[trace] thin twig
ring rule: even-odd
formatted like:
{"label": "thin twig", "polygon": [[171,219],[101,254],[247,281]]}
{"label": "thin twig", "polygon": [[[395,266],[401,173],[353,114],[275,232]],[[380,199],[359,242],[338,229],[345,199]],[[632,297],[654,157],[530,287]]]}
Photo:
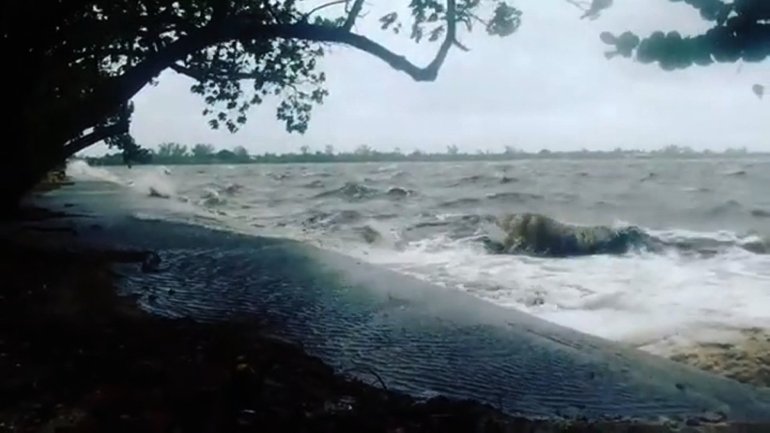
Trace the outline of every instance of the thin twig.
{"label": "thin twig", "polygon": [[325,8],[341,4],[347,4],[350,0],[336,0],[318,6],[310,10],[310,11],[303,15],[300,21],[307,21],[311,15]]}

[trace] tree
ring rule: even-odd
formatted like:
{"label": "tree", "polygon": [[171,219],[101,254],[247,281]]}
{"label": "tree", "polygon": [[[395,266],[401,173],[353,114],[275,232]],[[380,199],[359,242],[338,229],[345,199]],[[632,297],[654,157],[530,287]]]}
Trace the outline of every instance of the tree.
{"label": "tree", "polygon": [[434,81],[452,46],[464,48],[460,41],[461,31],[481,22],[488,34],[502,37],[514,33],[521,21],[521,12],[505,3],[489,0],[466,0],[381,2],[395,9],[408,9],[407,18],[394,11],[380,18],[382,29],[397,32],[405,25],[410,28],[409,37],[416,42],[425,40],[439,43],[434,59],[425,67],[418,66],[369,37],[356,32],[356,21],[364,14],[365,0],[331,1],[310,10],[303,1],[288,0],[50,0],[42,9],[37,2],[9,1],[3,4],[0,39],[6,82],[14,84],[5,88],[4,101],[11,108],[4,117],[6,138],[0,158],[0,193],[5,204],[14,202],[50,169],[86,147],[102,141],[121,150],[128,161],[137,154],[139,147],[128,133],[132,112],[131,97],[169,68],[196,81],[190,90],[202,96],[207,105],[204,114],[213,128],[224,127],[233,132],[245,122],[248,109],[273,94],[281,97],[276,116],[292,132],[305,132],[313,105],[322,102],[328,93],[324,87],[325,74],[316,69],[329,44],[347,45],[374,56],[417,81]]}
{"label": "tree", "polygon": [[188,154],[188,150],[187,146],[178,143],[169,142],[165,143],[161,143],[158,147],[158,151],[156,153],[156,155],[159,160],[168,159],[173,160],[185,158]]}
{"label": "tree", "polygon": [[236,161],[241,162],[248,162],[252,159],[251,158],[247,150],[242,146],[236,146],[233,150],[233,154],[234,156]]}
{"label": "tree", "polygon": [[326,145],[325,148],[324,153],[329,156],[335,155],[334,154],[334,146],[332,145]]}
{"label": "tree", "polygon": [[233,151],[225,149],[221,150],[216,153],[216,159],[220,162],[224,162],[231,163],[236,161],[237,157]]}
{"label": "tree", "polygon": [[507,155],[514,155],[520,152],[514,147],[510,145],[505,145],[504,148],[504,154]]}
{"label": "tree", "polygon": [[459,152],[458,146],[457,146],[453,144],[448,146],[447,147],[447,154],[453,156],[457,155]]}
{"label": "tree", "polygon": [[192,148],[192,153],[196,160],[201,160],[201,161],[210,159],[213,155],[215,151],[214,146],[210,144],[197,144]]}
{"label": "tree", "polygon": [[366,157],[370,155],[374,152],[373,151],[371,147],[365,144],[361,144],[355,149],[354,154]]}
{"label": "tree", "polygon": [[[679,32],[673,31],[666,33],[659,31],[643,38],[629,32],[617,35],[607,32],[601,33],[601,40],[615,48],[607,53],[608,59],[617,56],[634,57],[639,61],[645,63],[657,62],[664,70],[682,69],[695,65],[707,66],[715,62],[735,62],[741,60],[747,62],[759,62],[767,59],[770,54],[770,2],[763,0],[735,0],[731,2],[719,0],[688,0],[684,2],[697,10],[704,19],[713,23],[712,27],[702,34],[693,36],[682,36]],[[764,86],[754,87],[755,93],[763,93],[756,91]]]}

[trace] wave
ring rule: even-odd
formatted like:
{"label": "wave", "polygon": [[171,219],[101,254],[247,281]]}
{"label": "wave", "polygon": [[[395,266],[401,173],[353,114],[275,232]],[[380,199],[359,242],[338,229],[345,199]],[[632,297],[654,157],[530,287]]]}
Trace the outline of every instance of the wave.
{"label": "wave", "polygon": [[439,204],[438,207],[443,208],[452,208],[473,206],[478,205],[482,201],[477,198],[460,198],[457,199],[446,201]]}
{"label": "wave", "polygon": [[232,196],[237,194],[241,192],[244,188],[244,186],[238,183],[227,183],[221,190],[222,193]]}
{"label": "wave", "polygon": [[517,192],[506,192],[502,193],[497,193],[487,194],[486,197],[487,199],[495,201],[514,202],[522,202],[534,200],[541,200],[545,198],[544,196],[538,194]]}
{"label": "wave", "polygon": [[330,191],[326,191],[316,195],[314,198],[319,199],[319,198],[338,197],[350,201],[358,201],[372,198],[380,194],[379,190],[354,182],[349,182],[341,187]]}
{"label": "wave", "polygon": [[618,227],[600,225],[592,226],[581,226],[562,223],[545,215],[523,213],[509,215],[496,219],[497,232],[489,236],[479,237],[487,252],[499,254],[521,254],[545,257],[571,257],[591,255],[617,255],[636,251],[641,252],[661,253],[672,250],[682,253],[693,253],[704,256],[712,256],[729,249],[738,248],[756,254],[767,254],[770,249],[770,241],[754,235],[744,236],[721,233],[698,233],[679,231],[657,232],[630,225]]}
{"label": "wave", "polygon": [[217,189],[211,188],[205,188],[201,195],[201,200],[199,203],[203,206],[207,207],[211,207],[220,206],[226,203],[226,201],[221,195]]}
{"label": "wave", "polygon": [[319,177],[324,178],[333,176],[331,175],[333,174],[323,171],[317,172],[315,171],[307,171],[302,173],[302,177]]}
{"label": "wave", "polygon": [[72,160],[67,163],[66,170],[66,175],[71,178],[77,180],[91,180],[104,181],[115,184],[126,185],[125,181],[106,169],[97,167],[90,166],[86,161],[80,160]]}
{"label": "wave", "polygon": [[484,183],[489,184],[496,183],[498,182],[496,178],[484,175],[480,175],[472,175],[464,177],[460,179],[451,185],[452,186],[475,185],[480,183]]}
{"label": "wave", "polygon": [[739,202],[735,200],[728,200],[728,201],[713,207],[707,210],[706,214],[710,216],[714,216],[727,214],[733,212],[739,212],[743,210],[743,205]]}
{"label": "wave", "polygon": [[359,212],[354,210],[343,210],[335,212],[315,212],[304,220],[302,224],[307,227],[333,227],[350,224],[361,221],[363,219],[363,215]]}
{"label": "wave", "polygon": [[753,233],[743,235],[728,231],[706,232],[699,232],[681,229],[661,230],[655,230],[647,229],[646,231],[663,244],[681,253],[695,253],[702,256],[710,256],[736,249],[757,254],[768,254],[770,250],[770,239]]}
{"label": "wave", "polygon": [[726,176],[735,177],[743,177],[748,175],[747,171],[742,169],[737,170],[729,171],[722,173]]}
{"label": "wave", "polygon": [[286,180],[292,178],[292,174],[287,172],[278,173],[274,172],[267,172],[266,176],[276,181],[281,181]]}
{"label": "wave", "polygon": [[315,189],[320,188],[324,188],[326,184],[322,181],[318,179],[317,179],[303,185],[301,187]]}
{"label": "wave", "polygon": [[402,199],[416,194],[416,192],[412,190],[399,187],[392,187],[387,190],[386,195],[391,198],[396,199]]}
{"label": "wave", "polygon": [[682,190],[689,193],[708,193],[713,191],[709,187],[705,187],[683,187]]}
{"label": "wave", "polygon": [[126,184],[134,191],[140,194],[155,198],[161,198],[168,199],[178,196],[176,186],[171,176],[171,172],[166,168],[161,166],[148,168],[138,171],[136,177]]}

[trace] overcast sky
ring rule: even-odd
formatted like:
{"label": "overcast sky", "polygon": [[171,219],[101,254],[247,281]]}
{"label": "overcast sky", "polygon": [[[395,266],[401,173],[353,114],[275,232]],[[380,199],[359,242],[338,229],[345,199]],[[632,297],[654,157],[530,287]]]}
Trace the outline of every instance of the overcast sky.
{"label": "overcast sky", "polygon": [[[309,130],[305,135],[286,134],[274,114],[274,101],[251,110],[248,124],[237,134],[209,130],[201,113],[203,105],[198,97],[189,93],[190,81],[173,73],[163,74],[157,87],[148,87],[135,98],[136,109],[133,132],[139,143],[150,147],[160,142],[211,143],[218,147],[244,146],[253,153],[295,151],[305,144],[317,150],[330,143],[338,150],[348,150],[364,143],[378,149],[442,151],[451,143],[463,150],[500,149],[506,144],[530,151],[546,148],[557,150],[571,149],[656,148],[669,144],[687,145],[697,149],[745,146],[755,150],[770,150],[770,99],[760,101],[751,91],[752,83],[770,84],[767,64],[728,64],[666,73],[654,65],[643,65],[621,58],[609,61],[602,55],[606,47],[598,39],[599,32],[631,30],[644,35],[654,30],[678,30],[689,34],[708,28],[695,11],[684,4],[663,0],[620,0],[597,21],[579,20],[581,11],[563,0],[518,0],[514,3],[524,12],[522,26],[515,35],[504,39],[488,37],[481,32],[461,37],[472,52],[452,51],[436,83],[416,83],[368,54],[338,47],[323,63],[331,93],[325,104],[315,109]],[[375,10],[358,29],[424,65],[434,53],[435,45],[412,45],[405,36],[395,37],[377,29]]]}

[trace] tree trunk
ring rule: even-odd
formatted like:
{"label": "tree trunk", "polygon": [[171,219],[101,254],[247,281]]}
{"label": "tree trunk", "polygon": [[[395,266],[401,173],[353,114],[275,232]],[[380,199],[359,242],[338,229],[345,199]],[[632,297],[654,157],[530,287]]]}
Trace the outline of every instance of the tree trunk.
{"label": "tree trunk", "polygon": [[36,170],[30,167],[4,163],[0,165],[1,174],[0,172],[0,215],[5,216],[13,215],[18,209],[22,201],[29,192],[33,189],[46,173],[46,170]]}
{"label": "tree trunk", "polygon": [[[26,195],[43,179],[48,172],[56,168],[64,160],[55,155],[51,155],[53,149],[42,147],[39,153],[31,151],[36,147],[22,139],[10,139],[8,144],[0,149],[0,216],[7,216],[15,214]],[[21,134],[10,134],[14,138],[18,138]],[[42,150],[48,150],[48,154]]]}

